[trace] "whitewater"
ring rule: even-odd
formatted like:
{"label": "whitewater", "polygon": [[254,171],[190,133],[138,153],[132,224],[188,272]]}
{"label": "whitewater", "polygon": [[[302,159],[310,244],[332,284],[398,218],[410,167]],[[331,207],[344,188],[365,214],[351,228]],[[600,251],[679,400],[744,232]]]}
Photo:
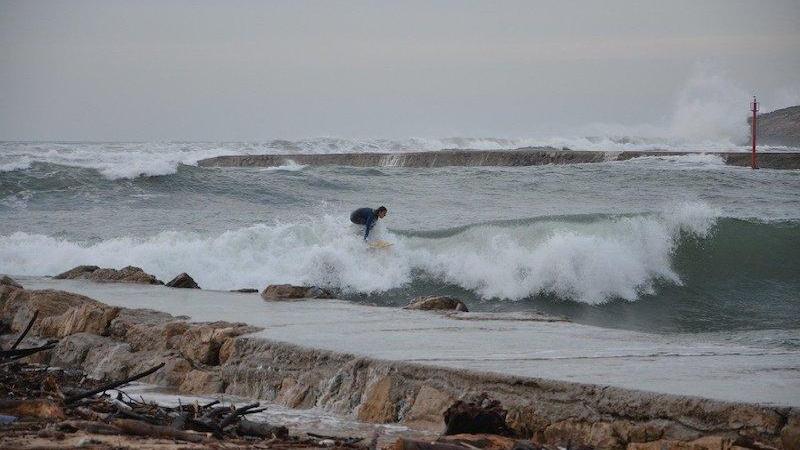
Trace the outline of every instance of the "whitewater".
{"label": "whitewater", "polygon": [[[627,161],[563,166],[408,168],[309,167],[291,162],[272,168],[199,168],[192,164],[212,155],[268,152],[397,151],[420,147],[501,148],[525,143],[505,140],[363,141],[319,139],[293,142],[245,143],[3,143],[0,165],[0,272],[21,276],[51,276],[82,263],[109,267],[138,266],[164,280],[186,271],[205,289],[261,288],[272,283],[311,284],[333,289],[341,298],[369,304],[401,305],[415,295],[444,294],[463,297],[472,309],[495,311],[539,310],[602,326],[655,330],[791,328],[797,326],[800,261],[800,181],[799,171],[752,170],[724,165],[719,157],[698,152],[683,156],[648,156]],[[366,249],[359,230],[347,220],[351,209],[385,204],[390,212],[376,230],[376,236],[396,243],[389,252]]]}

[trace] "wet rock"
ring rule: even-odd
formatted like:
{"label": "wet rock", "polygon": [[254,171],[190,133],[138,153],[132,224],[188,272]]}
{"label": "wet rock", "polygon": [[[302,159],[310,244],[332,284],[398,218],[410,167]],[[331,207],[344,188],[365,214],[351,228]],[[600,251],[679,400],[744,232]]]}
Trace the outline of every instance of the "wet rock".
{"label": "wet rock", "polygon": [[56,347],[50,362],[53,366],[68,367],[80,367],[86,359],[90,350],[95,349],[104,350],[111,347],[115,343],[109,338],[87,333],[77,333],[60,340]]}
{"label": "wet rock", "polygon": [[569,447],[582,446],[587,446],[595,448],[610,449],[619,449],[624,448],[624,439],[621,439],[617,432],[617,427],[610,423],[606,422],[598,422],[592,423],[575,419],[568,419],[551,424],[544,432],[545,442],[552,445]]}
{"label": "wet rock", "polygon": [[244,288],[240,289],[232,290],[229,292],[242,293],[257,293],[259,292],[258,289],[252,288]]}
{"label": "wet rock", "polygon": [[55,279],[76,279],[88,277],[90,274],[99,269],[99,266],[89,265],[81,265],[73,268],[69,270],[59,274],[53,277]]}
{"label": "wet rock", "polygon": [[691,441],[669,440],[661,440],[642,443],[632,443],[627,445],[627,450],[735,450],[742,447],[733,446],[731,440],[727,438],[719,436],[707,436]]}
{"label": "wet rock", "polygon": [[532,438],[538,442],[544,442],[544,430],[550,425],[550,421],[539,413],[533,406],[514,406],[508,409],[508,413],[506,419],[508,426],[513,430],[516,435]]}
{"label": "wet rock", "polygon": [[128,377],[134,373],[143,371],[154,365],[153,361],[159,361],[159,355],[155,352],[134,352],[127,343],[113,341],[113,343],[103,348],[90,348],[82,365],[82,369],[87,372],[87,377],[97,380],[116,380]]}
{"label": "wet rock", "polygon": [[403,422],[416,428],[424,428],[433,431],[440,431],[443,427],[443,413],[457,400],[449,394],[428,385],[423,385],[420,389],[415,398],[411,408],[405,416]]}
{"label": "wet rock", "polygon": [[235,350],[236,338],[227,338],[223,343],[220,348],[219,353],[219,363],[223,364],[228,361],[233,354]]}
{"label": "wet rock", "polygon": [[191,276],[184,272],[180,274],[167,283],[166,284],[167,287],[181,288],[200,289],[200,287]]}
{"label": "wet rock", "polygon": [[658,440],[663,437],[665,429],[669,429],[672,424],[667,421],[659,420],[638,423],[634,422],[618,420],[612,423],[615,433],[623,442],[648,442]]}
{"label": "wet rock", "polygon": [[507,412],[498,401],[490,398],[486,393],[482,393],[470,402],[460,400],[455,403],[444,412],[445,430],[444,435],[469,434],[493,434],[505,436],[509,436],[513,434],[506,422]]}
{"label": "wet rock", "polygon": [[[50,290],[31,291],[18,289],[7,286],[0,286],[0,306],[2,315],[6,320],[10,319],[12,331],[21,331],[27,324],[34,311],[38,311],[40,319],[63,314],[71,308],[87,303],[99,303],[87,297],[62,291]],[[34,327],[33,331],[37,331],[38,322]]]}
{"label": "wet rock", "polygon": [[362,403],[358,412],[358,418],[363,421],[373,423],[390,423],[396,421],[396,407],[395,402],[391,398],[392,380],[391,376],[384,376],[371,385],[367,387],[365,394],[366,399]]}
{"label": "wet rock", "polygon": [[26,327],[34,312],[38,312],[39,319],[34,324],[32,331],[42,337],[63,337],[73,333],[84,332],[103,334],[106,330],[110,322],[119,313],[119,308],[110,307],[85,296],[56,290],[39,290],[31,291],[4,286],[0,286],[0,313],[4,317],[11,318],[11,329],[18,332]]}
{"label": "wet rock", "polygon": [[[130,344],[134,351],[147,350],[159,350],[173,348],[175,343],[168,331],[173,331],[173,326],[169,325],[177,318],[169,314],[147,309],[122,309],[109,326],[108,335],[116,339],[124,341]],[[189,326],[185,324],[178,334],[182,334]]]}
{"label": "wet rock", "polygon": [[422,296],[412,300],[404,309],[419,310],[453,310],[457,311],[468,312],[467,306],[460,300],[456,298],[445,296]]}
{"label": "wet rock", "polygon": [[[160,355],[160,359],[165,362],[164,368],[145,378],[141,381],[148,383],[159,385],[164,385],[174,387],[179,387],[184,381],[187,374],[193,369],[191,363],[177,352],[169,352]],[[148,369],[150,367],[142,367],[140,371]]]}
{"label": "wet rock", "polygon": [[800,417],[796,416],[791,416],[788,420],[786,424],[782,429],[780,433],[780,438],[784,449],[791,450],[800,450]]}
{"label": "wet rock", "polygon": [[224,391],[224,384],[218,373],[209,371],[195,369],[186,373],[183,382],[180,384],[179,391],[185,394],[212,394],[219,393]]}
{"label": "wet rock", "polygon": [[258,328],[249,326],[244,324],[233,324],[226,322],[216,322],[208,324],[192,325],[181,335],[178,345],[180,352],[191,361],[202,364],[215,366],[220,364],[219,353],[221,346],[227,339],[259,330]]}
{"label": "wet rock", "polygon": [[56,317],[50,317],[42,319],[41,328],[48,336],[61,337],[83,332],[101,335],[105,333],[111,322],[119,312],[120,308],[114,307],[110,307],[100,304],[86,304],[73,308],[60,316]]}
{"label": "wet rock", "polygon": [[3,275],[0,279],[0,285],[5,286],[9,286],[13,288],[22,289],[23,289],[22,285],[21,285],[13,279],[7,275]]}
{"label": "wet rock", "polygon": [[592,425],[587,422],[575,419],[568,419],[554,423],[547,428],[544,433],[546,443],[553,445],[569,447],[580,445],[585,445],[589,444]]}
{"label": "wet rock", "polygon": [[294,379],[286,376],[281,382],[279,391],[276,397],[277,402],[290,408],[299,408],[306,400],[311,387],[306,384],[301,383]]}
{"label": "wet rock", "polygon": [[441,436],[435,442],[440,443],[453,444],[469,448],[475,448],[483,450],[511,450],[516,448],[519,450],[525,448],[524,446],[517,446],[518,441],[514,439],[507,437],[490,434],[460,434],[449,436]]}
{"label": "wet rock", "polygon": [[305,299],[307,298],[314,299],[330,299],[334,298],[333,294],[329,291],[315,286],[297,286],[286,284],[280,285],[268,285],[260,295],[265,300]]}
{"label": "wet rock", "polygon": [[140,267],[128,266],[121,269],[101,268],[95,266],[81,265],[53,277],[56,279],[83,279],[101,282],[115,282],[145,284],[164,284],[154,276],[143,271]]}

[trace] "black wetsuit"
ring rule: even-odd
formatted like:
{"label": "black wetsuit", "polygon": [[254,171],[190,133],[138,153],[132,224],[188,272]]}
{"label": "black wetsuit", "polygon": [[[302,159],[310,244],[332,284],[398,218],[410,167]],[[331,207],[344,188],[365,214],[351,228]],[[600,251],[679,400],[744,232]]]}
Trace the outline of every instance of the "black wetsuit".
{"label": "black wetsuit", "polygon": [[361,208],[351,212],[350,219],[353,223],[365,226],[365,232],[364,239],[366,240],[371,230],[377,222],[378,216],[377,212],[371,208]]}

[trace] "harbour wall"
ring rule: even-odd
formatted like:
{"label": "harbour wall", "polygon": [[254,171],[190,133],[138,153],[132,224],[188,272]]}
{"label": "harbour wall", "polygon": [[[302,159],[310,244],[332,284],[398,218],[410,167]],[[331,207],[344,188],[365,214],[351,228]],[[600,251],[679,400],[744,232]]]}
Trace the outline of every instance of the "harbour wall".
{"label": "harbour wall", "polygon": [[[364,167],[408,167],[413,168],[459,166],[534,166],[552,164],[564,164],[595,163],[613,161],[623,161],[641,157],[656,156],[675,156],[697,154],[699,152],[619,151],[580,151],[534,148],[523,148],[511,150],[450,150],[398,153],[355,153],[239,155],[221,156],[200,160],[197,164],[202,167],[277,167],[293,162],[301,165],[322,166],[330,165]],[[800,152],[758,152],[758,164],[760,168],[771,169],[800,169]],[[746,152],[710,152],[703,154],[718,155],[727,165],[747,167],[751,166],[751,154]]]}

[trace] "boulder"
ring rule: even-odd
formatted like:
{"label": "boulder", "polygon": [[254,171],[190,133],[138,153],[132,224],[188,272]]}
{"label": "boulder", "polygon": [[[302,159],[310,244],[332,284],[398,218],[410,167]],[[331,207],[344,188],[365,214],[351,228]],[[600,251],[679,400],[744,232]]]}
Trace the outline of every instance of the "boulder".
{"label": "boulder", "polygon": [[109,338],[87,333],[76,333],[59,341],[55,348],[51,359],[50,364],[55,366],[76,368],[81,366],[87,358],[89,351],[93,349],[103,351],[111,348],[115,343]]}
{"label": "boulder", "polygon": [[257,328],[239,323],[234,324],[226,322],[215,322],[206,324],[191,324],[182,335],[179,340],[177,346],[180,352],[189,360],[196,363],[215,366],[220,364],[220,358],[219,353],[223,343],[230,338],[259,330]]}
{"label": "boulder", "polygon": [[396,421],[396,406],[391,397],[392,384],[392,378],[389,376],[384,376],[369,386],[365,391],[365,399],[360,406],[357,416],[359,420],[371,423],[391,423]]}
{"label": "boulder", "polygon": [[329,291],[315,286],[297,286],[286,284],[280,285],[269,285],[262,291],[261,296],[264,300],[275,300],[298,299],[310,298],[313,299],[330,299],[334,298],[333,294]]}
{"label": "boulder", "polygon": [[789,417],[786,424],[782,429],[780,434],[781,442],[784,448],[788,450],[800,450],[800,416],[794,415]]}
{"label": "boulder", "polygon": [[39,319],[35,322],[32,331],[43,337],[63,337],[73,333],[86,332],[97,334],[105,333],[110,323],[119,312],[119,308],[111,307],[84,296],[67,292],[54,290],[37,290],[31,291],[0,286],[0,313],[3,317],[11,319],[11,331],[20,331],[26,327],[34,312],[38,312]]}
{"label": "boulder", "polygon": [[154,276],[143,271],[140,267],[128,266],[121,269],[101,268],[95,266],[81,265],[53,277],[56,279],[84,279],[101,282],[113,282],[162,285],[163,283]]}
{"label": "boulder", "polygon": [[415,398],[410,410],[403,418],[403,422],[416,428],[423,428],[439,432],[443,427],[443,413],[457,400],[447,393],[425,384],[420,389]]}
{"label": "boulder", "polygon": [[180,274],[167,283],[166,284],[167,287],[181,288],[200,289],[199,285],[195,282],[191,276],[184,272]]}
{"label": "boulder", "polygon": [[225,364],[232,356],[236,349],[236,338],[227,338],[223,343],[220,348],[219,353],[219,360],[220,364]]}
{"label": "boulder", "polygon": [[743,448],[732,445],[731,439],[719,436],[707,436],[690,441],[670,440],[660,440],[643,443],[632,443],[627,445],[627,450],[734,450]]}
{"label": "boulder", "polygon": [[53,277],[55,279],[78,279],[87,277],[90,274],[99,269],[99,266],[89,265],[81,265],[59,274]]}
{"label": "boulder", "polygon": [[121,308],[115,307],[110,307],[103,304],[95,304],[87,303],[71,309],[59,316],[53,316],[42,319],[39,328],[41,334],[60,338],[76,333],[88,333],[100,335],[105,334],[111,322],[119,312]]}
{"label": "boulder", "polygon": [[573,447],[577,446],[588,445],[590,441],[590,437],[592,429],[592,424],[588,422],[571,418],[562,421],[556,422],[546,428],[544,434],[546,443],[553,445],[565,447]]}
{"label": "boulder", "polygon": [[13,279],[7,275],[3,275],[0,279],[0,285],[13,287],[11,288],[23,289],[22,285],[21,285]]}
{"label": "boulder", "polygon": [[513,430],[516,435],[528,437],[538,442],[544,442],[544,430],[550,425],[550,421],[532,405],[517,405],[508,409],[506,420],[509,427]]}
{"label": "boulder", "polygon": [[[489,434],[460,434],[449,436],[440,436],[435,442],[440,443],[452,444],[470,448],[475,448],[483,450],[511,450],[517,448],[526,448],[517,445],[518,441],[514,439],[507,437]],[[531,448],[536,448],[531,446]]]}
{"label": "boulder", "polygon": [[224,384],[218,373],[195,369],[188,372],[179,387],[179,391],[185,394],[216,394],[224,391]]}
{"label": "boulder", "polygon": [[464,312],[468,312],[467,306],[460,300],[456,298],[445,296],[422,296],[412,300],[404,309],[417,310],[452,310]]}
{"label": "boulder", "polygon": [[[130,309],[124,308],[112,321],[108,329],[108,335],[116,339],[129,343],[134,351],[163,349],[172,348],[169,344],[169,337],[167,331],[169,324],[177,318],[166,313],[148,309]],[[180,334],[186,329],[185,327]]]}
{"label": "boulder", "polygon": [[294,379],[289,377],[284,377],[281,381],[280,388],[276,396],[276,402],[277,402],[290,408],[299,408],[306,399],[311,388],[307,384],[301,383]]}
{"label": "boulder", "polygon": [[492,434],[504,436],[509,436],[513,434],[506,422],[507,411],[501,406],[500,402],[489,397],[485,392],[470,401],[458,401],[449,407],[444,413],[445,435],[468,434]]}

